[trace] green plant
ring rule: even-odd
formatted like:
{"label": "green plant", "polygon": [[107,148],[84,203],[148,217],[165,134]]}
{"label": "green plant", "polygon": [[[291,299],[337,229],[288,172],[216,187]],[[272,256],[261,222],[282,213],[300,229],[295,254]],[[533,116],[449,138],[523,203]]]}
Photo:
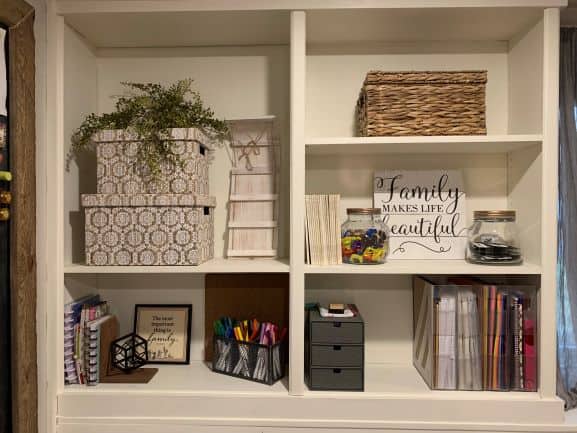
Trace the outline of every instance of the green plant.
{"label": "green plant", "polygon": [[228,138],[229,130],[226,122],[215,118],[212,110],[204,106],[198,92],[191,90],[192,79],[184,79],[166,87],[160,84],[150,83],[145,84],[129,82],[122,83],[128,90],[127,94],[117,98],[114,112],[100,115],[90,114],[73,134],[72,141],[72,150],[75,155],[92,144],[92,136],[100,130],[109,129],[127,129],[136,135],[141,143],[138,150],[137,161],[152,180],[159,179],[162,163],[181,164],[180,156],[174,153],[169,139],[169,129],[195,127],[200,129],[216,143],[221,143]]}

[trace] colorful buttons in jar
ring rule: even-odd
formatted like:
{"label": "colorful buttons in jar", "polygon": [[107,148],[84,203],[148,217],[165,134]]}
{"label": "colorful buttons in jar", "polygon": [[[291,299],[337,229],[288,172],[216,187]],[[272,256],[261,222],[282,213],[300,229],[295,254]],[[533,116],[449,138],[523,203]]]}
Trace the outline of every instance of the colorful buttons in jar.
{"label": "colorful buttons in jar", "polygon": [[343,263],[356,264],[380,264],[384,263],[389,251],[389,230],[386,224],[380,218],[381,213],[380,209],[372,208],[349,208],[347,211],[348,218],[343,224],[341,228],[341,246]]}

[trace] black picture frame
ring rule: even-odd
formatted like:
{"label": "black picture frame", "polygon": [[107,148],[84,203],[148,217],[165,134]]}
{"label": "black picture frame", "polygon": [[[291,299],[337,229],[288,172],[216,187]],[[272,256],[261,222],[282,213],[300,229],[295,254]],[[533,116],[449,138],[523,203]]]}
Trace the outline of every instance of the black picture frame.
{"label": "black picture frame", "polygon": [[[148,341],[149,355],[148,364],[190,364],[190,354],[192,323],[192,304],[136,304],[134,311],[134,322],[133,331]],[[165,359],[150,355],[151,350],[155,345],[150,342],[146,331],[139,322],[140,312],[146,309],[159,312],[171,310],[183,310],[186,314],[185,319],[184,330],[186,334],[184,340],[184,357],[181,359],[173,359],[175,358]]]}

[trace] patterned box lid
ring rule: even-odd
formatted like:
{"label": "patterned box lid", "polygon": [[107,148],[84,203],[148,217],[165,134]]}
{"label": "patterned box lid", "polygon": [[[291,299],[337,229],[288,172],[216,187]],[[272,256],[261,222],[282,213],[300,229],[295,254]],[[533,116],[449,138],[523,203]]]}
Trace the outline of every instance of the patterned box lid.
{"label": "patterned box lid", "polygon": [[[168,139],[178,141],[199,141],[207,150],[214,150],[213,139],[211,139],[210,134],[198,128],[172,128],[168,130],[169,135]],[[92,136],[92,140],[96,143],[130,141],[128,142],[140,141],[138,135],[128,129],[119,129],[117,130],[103,130],[96,133]]]}

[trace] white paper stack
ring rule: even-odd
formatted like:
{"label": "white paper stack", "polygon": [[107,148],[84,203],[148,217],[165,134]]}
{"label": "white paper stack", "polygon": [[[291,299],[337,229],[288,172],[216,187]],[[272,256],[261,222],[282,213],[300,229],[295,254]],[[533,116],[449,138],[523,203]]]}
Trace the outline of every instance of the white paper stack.
{"label": "white paper stack", "polygon": [[342,263],[340,235],[340,227],[339,212],[340,196],[336,194],[315,194],[305,196],[305,259],[306,263],[314,265],[334,265]]}
{"label": "white paper stack", "polygon": [[462,288],[458,293],[459,306],[458,310],[458,357],[459,361],[458,374],[458,389],[467,390],[482,390],[482,372],[481,357],[479,319],[476,294],[469,288]]}
{"label": "white paper stack", "polygon": [[436,379],[436,389],[456,389],[457,385],[456,341],[456,300],[454,296],[442,296],[437,303],[437,335],[438,353]]}

